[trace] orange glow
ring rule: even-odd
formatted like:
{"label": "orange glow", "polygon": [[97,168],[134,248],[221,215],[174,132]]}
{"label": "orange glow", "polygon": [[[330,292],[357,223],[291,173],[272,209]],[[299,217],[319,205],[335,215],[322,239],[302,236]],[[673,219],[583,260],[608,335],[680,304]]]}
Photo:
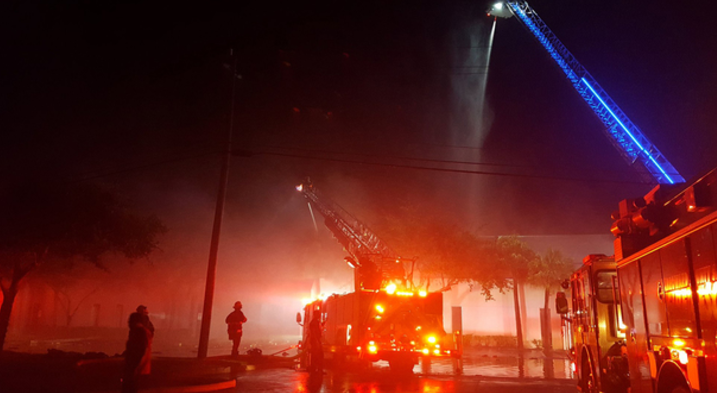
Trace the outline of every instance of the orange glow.
{"label": "orange glow", "polygon": [[419,291],[419,296],[422,297],[426,297],[427,295],[427,291],[423,290]]}
{"label": "orange glow", "polygon": [[423,328],[421,326],[417,326],[415,329],[417,331],[419,331]]}
{"label": "orange glow", "polygon": [[379,315],[378,315],[374,318],[377,320],[381,320],[383,318]]}
{"label": "orange glow", "polygon": [[698,288],[697,292],[699,296],[702,296],[717,295],[717,282],[714,282],[708,281],[706,282],[698,284]]}
{"label": "orange glow", "polygon": [[396,291],[397,287],[395,284],[391,283],[385,288],[388,294],[394,294]]}
{"label": "orange glow", "polygon": [[688,354],[684,351],[681,350],[676,352],[678,352],[678,359],[681,364],[685,365],[689,362]]}
{"label": "orange glow", "polygon": [[429,353],[429,349],[427,348],[425,348],[422,350],[423,354],[428,355]]}
{"label": "orange glow", "polygon": [[385,310],[383,306],[377,304],[375,307],[375,308],[377,312],[383,314]]}
{"label": "orange glow", "polygon": [[439,349],[435,349],[434,352],[435,355],[439,355],[440,354],[440,350]]}
{"label": "orange glow", "polygon": [[414,294],[413,292],[397,291],[396,294],[396,295],[401,296],[411,297],[415,295]]}
{"label": "orange glow", "polygon": [[428,336],[427,339],[428,342],[432,344],[436,343],[436,341],[437,341],[435,336]]}
{"label": "orange glow", "polygon": [[673,345],[677,347],[682,347],[686,344],[684,340],[679,339],[675,339],[674,341],[673,339]]}
{"label": "orange glow", "polygon": [[367,348],[369,352],[370,353],[374,354],[377,353],[377,346],[371,342],[371,343]]}
{"label": "orange glow", "polygon": [[667,291],[667,294],[681,298],[691,297],[692,293],[691,289],[689,288],[681,288],[679,289],[678,289]]}

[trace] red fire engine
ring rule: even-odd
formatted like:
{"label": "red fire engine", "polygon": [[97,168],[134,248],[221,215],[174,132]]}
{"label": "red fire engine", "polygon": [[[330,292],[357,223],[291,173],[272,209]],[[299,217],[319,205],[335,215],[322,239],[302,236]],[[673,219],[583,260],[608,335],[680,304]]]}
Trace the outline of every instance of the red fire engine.
{"label": "red fire engine", "polygon": [[[607,257],[586,258],[586,265],[571,276],[573,349],[580,390],[589,392],[630,390],[631,393],[658,393],[717,392],[717,168],[688,186],[658,186],[643,197],[621,201],[611,231],[616,235],[614,263]],[[625,348],[621,357],[628,362],[629,378],[622,383],[619,373],[613,373],[609,355],[621,355],[616,351],[612,354],[605,350],[611,343],[624,338]],[[616,267],[617,281],[613,278]]]}
{"label": "red fire engine", "polygon": [[[615,258],[603,255],[589,255],[583,259],[583,266],[571,275],[569,283],[572,302],[572,312],[568,318],[563,318],[567,329],[563,331],[566,343],[571,349],[571,365],[578,378],[578,388],[584,392],[617,392],[628,385],[628,373],[626,361],[622,355],[625,337],[619,302],[619,294]],[[560,296],[556,300],[556,310],[562,314],[568,314],[567,301],[563,295],[562,305]]]}
{"label": "red fire engine", "polygon": [[627,330],[627,345],[632,393],[695,392],[717,392],[717,255],[717,170],[713,170],[689,186],[681,188],[658,186],[643,198],[622,201],[611,231],[616,235],[615,248],[622,309]]}
{"label": "red fire engine", "polygon": [[[414,288],[406,277],[403,263],[408,260],[398,256],[365,225],[344,210],[307,181],[296,188],[309,200],[309,206],[320,212],[326,225],[349,255],[345,259],[354,270],[354,292],[345,294],[334,294],[325,299],[311,302],[304,309],[303,340],[308,336],[308,322],[319,312],[324,329],[323,345],[325,357],[336,362],[356,360],[363,362],[388,361],[392,370],[407,372],[413,369],[419,357],[456,355],[456,351],[452,351],[452,337],[445,334],[442,319],[442,292],[432,293]],[[301,323],[301,314],[296,320]]]}

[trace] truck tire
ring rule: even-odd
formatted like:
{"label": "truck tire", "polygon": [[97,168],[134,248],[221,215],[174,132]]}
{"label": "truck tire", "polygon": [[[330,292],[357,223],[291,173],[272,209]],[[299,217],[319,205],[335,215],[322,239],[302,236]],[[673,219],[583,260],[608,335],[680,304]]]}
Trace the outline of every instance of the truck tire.
{"label": "truck tire", "polygon": [[582,393],[597,393],[598,391],[596,383],[595,376],[589,363],[585,361],[583,363],[580,381],[579,382]]}

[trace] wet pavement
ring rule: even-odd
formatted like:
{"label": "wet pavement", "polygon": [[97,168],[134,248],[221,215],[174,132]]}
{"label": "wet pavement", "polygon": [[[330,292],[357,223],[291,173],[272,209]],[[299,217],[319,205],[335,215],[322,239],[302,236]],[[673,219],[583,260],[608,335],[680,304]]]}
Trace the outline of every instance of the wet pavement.
{"label": "wet pavement", "polygon": [[239,392],[299,393],[379,393],[385,392],[418,393],[451,392],[455,393],[472,392],[501,392],[510,393],[514,392],[549,393],[574,393],[576,389],[574,381],[565,379],[556,379],[492,377],[469,375],[451,375],[419,374],[399,376],[383,368],[374,368],[360,373],[351,371],[342,373],[328,372],[324,375],[310,375],[309,373],[285,369],[258,370],[243,373],[236,378],[236,388],[223,390],[222,393]]}
{"label": "wet pavement", "polygon": [[576,384],[571,375],[567,358],[548,358],[536,356],[515,357],[484,354],[465,358],[460,361],[448,358],[436,359],[415,365],[412,375],[402,375],[391,372],[387,362],[376,362],[367,370],[328,371],[323,375],[311,375],[305,372],[282,368],[247,371],[236,374],[236,387],[222,392],[317,393],[366,393],[399,392],[403,393],[474,392],[491,392],[572,393],[576,392]]}

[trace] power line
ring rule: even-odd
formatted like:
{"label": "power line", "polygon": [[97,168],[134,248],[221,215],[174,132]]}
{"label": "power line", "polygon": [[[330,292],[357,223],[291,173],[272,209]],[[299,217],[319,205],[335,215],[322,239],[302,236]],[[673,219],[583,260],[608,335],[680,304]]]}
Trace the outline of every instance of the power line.
{"label": "power line", "polygon": [[[257,155],[271,156],[353,164],[428,171],[437,172],[505,177],[575,182],[627,184],[648,184],[641,181],[631,181],[625,180],[547,175],[479,170],[395,163],[381,162],[377,161],[319,156],[307,154],[285,153],[267,150],[254,150],[234,149],[233,154],[240,156],[249,157]],[[88,181],[140,171],[159,166],[224,153],[220,150],[216,150],[187,156],[175,157],[139,165],[127,167],[93,175],[76,178],[74,182]],[[485,166],[508,168],[532,168],[527,166],[491,163],[483,163],[466,161],[427,159],[402,156],[384,156],[372,154],[347,153],[365,157],[383,159],[395,159],[447,165],[462,165]],[[348,154],[343,152],[335,152],[324,150],[305,149],[293,148],[294,149],[325,154]],[[268,147],[278,149],[292,149],[279,147]]]}
{"label": "power line", "polygon": [[[390,156],[377,154],[360,153],[350,152],[338,152],[329,150],[291,147],[277,146],[258,146],[255,148],[263,148],[300,151],[327,154],[347,154],[355,156],[388,159],[393,159],[414,161],[432,163],[454,165],[486,166],[493,167],[510,168],[533,169],[535,165],[521,165],[500,163],[488,162],[482,162],[455,160],[435,159],[394,155]],[[600,172],[606,175],[610,175],[615,174],[615,171],[603,170],[593,170],[593,172]],[[453,148],[462,148],[476,150],[483,150],[485,149],[458,146],[442,145]]]}
{"label": "power line", "polygon": [[579,182],[602,183],[633,184],[649,184],[644,182],[618,180],[610,179],[599,179],[577,178],[543,175],[536,175],[509,173],[457,169],[453,168],[444,168],[399,164],[395,164],[365,161],[310,156],[295,154],[257,151],[235,151],[235,154],[249,157],[253,155],[266,155],[317,160],[323,161],[369,165],[397,168],[421,170],[450,173],[455,173],[496,176],[503,177],[512,177],[532,179],[554,180]]}

